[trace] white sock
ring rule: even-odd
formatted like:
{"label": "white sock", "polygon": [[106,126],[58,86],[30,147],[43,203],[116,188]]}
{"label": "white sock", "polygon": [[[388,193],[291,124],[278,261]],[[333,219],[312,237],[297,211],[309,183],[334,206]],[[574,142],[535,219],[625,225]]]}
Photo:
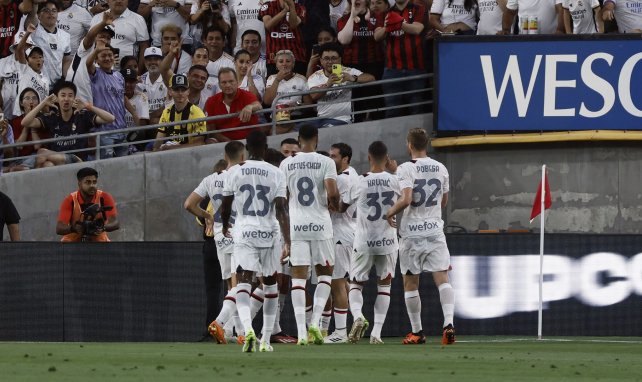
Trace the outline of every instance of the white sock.
{"label": "white sock", "polygon": [[374,307],[374,325],[372,330],[371,335],[377,338],[381,338],[381,331],[386,318],[388,309],[390,304],[390,295],[391,285],[378,285],[378,292]]}
{"label": "white sock", "polygon": [[450,283],[444,283],[438,287],[442,309],[444,317],[444,322],[443,326],[445,327],[453,324],[454,310],[454,300],[455,302],[454,290]]}
{"label": "white sock", "polygon": [[264,301],[264,292],[259,285],[252,293],[251,296],[251,304],[250,306],[251,316],[253,320],[263,305]]}
{"label": "white sock", "polygon": [[306,320],[305,292],[306,279],[298,279],[292,278],[291,298],[297,326],[298,338],[301,339],[307,339]]}
{"label": "white sock", "polygon": [[235,287],[230,289],[224,299],[223,306],[219,314],[216,318],[216,320],[220,325],[224,326],[236,311],[236,292],[237,288]]}
{"label": "white sock", "polygon": [[358,319],[363,317],[362,311],[363,303],[362,286],[358,284],[354,283],[349,283],[349,292],[348,297],[350,309],[352,315],[354,320]]}
{"label": "white sock", "polygon": [[346,326],[348,309],[344,309],[334,308],[334,313],[335,333],[345,336],[347,335]]}
{"label": "white sock", "polygon": [[332,310],[327,310],[329,311],[324,311],[322,312],[321,325],[321,330],[326,330],[326,332],[329,328],[330,323],[332,316]]}
{"label": "white sock", "polygon": [[[232,321],[233,321],[237,336],[243,336],[245,335],[245,331],[244,326],[238,314],[238,311],[235,311],[232,317]],[[238,305],[237,308],[238,310]]]}
{"label": "white sock", "polygon": [[421,302],[418,289],[413,291],[407,291],[404,293],[406,306],[408,314],[411,324],[413,333],[416,333],[422,330],[421,317]]}
{"label": "white sock", "polygon": [[280,318],[282,310],[283,310],[286,296],[286,294],[279,294],[278,303],[278,308],[276,312],[276,316],[274,324],[273,333],[277,334],[282,332],[282,329],[280,325]]}
{"label": "white sock", "polygon": [[314,295],[314,299],[313,312],[312,317],[311,324],[321,327],[320,321],[326,304],[329,296],[331,292],[331,276],[325,275],[317,276],[318,282]]}
{"label": "white sock", "polygon": [[307,306],[306,304],[305,311],[305,317],[306,325],[308,326],[311,324],[312,320],[313,306],[311,305]]}
{"label": "white sock", "polygon": [[225,337],[228,338],[233,337],[234,333],[234,325],[233,320],[228,320],[223,327],[224,327]]}
{"label": "white sock", "polygon": [[264,285],[265,294],[264,295],[263,314],[263,318],[262,341],[269,344],[273,329],[278,309],[278,298],[279,296],[277,283],[272,285]]}
{"label": "white sock", "polygon": [[[236,296],[238,314],[243,328],[246,334],[252,329],[252,321],[250,309],[250,303],[251,285],[248,283],[239,283],[237,286],[237,298]],[[237,326],[237,333],[239,328]]]}

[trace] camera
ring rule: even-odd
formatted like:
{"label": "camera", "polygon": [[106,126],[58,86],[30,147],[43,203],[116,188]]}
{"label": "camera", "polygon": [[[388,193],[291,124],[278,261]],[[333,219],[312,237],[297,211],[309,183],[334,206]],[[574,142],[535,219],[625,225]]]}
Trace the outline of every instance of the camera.
{"label": "camera", "polygon": [[102,206],[99,204],[93,204],[82,211],[82,219],[75,223],[81,226],[82,241],[88,241],[89,236],[95,236],[102,232],[104,228],[104,219],[96,219],[96,216],[105,212],[114,209],[110,206]]}
{"label": "camera", "polygon": [[212,10],[215,9],[220,8],[220,0],[209,0],[210,6],[210,7]]}

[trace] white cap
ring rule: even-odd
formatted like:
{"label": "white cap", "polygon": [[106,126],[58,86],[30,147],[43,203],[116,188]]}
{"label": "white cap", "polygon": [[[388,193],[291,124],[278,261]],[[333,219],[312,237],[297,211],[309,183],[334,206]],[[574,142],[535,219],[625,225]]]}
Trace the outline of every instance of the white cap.
{"label": "white cap", "polygon": [[160,48],[154,47],[148,47],[150,48],[146,48],[144,52],[144,57],[146,58],[152,56],[156,56],[161,57],[163,56],[161,51]]}
{"label": "white cap", "polygon": [[[15,51],[15,48],[19,43],[22,38],[26,32],[25,31],[21,31],[15,35],[14,38],[14,42],[10,47],[10,51],[13,52]],[[32,36],[29,36],[26,41],[27,45],[35,45],[31,37]]]}

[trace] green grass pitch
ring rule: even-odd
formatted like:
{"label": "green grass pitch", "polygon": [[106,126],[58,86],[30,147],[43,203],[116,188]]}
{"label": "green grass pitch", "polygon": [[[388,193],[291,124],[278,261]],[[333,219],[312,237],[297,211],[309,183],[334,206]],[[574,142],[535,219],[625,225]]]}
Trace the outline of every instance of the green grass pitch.
{"label": "green grass pitch", "polygon": [[240,345],[220,345],[209,343],[0,343],[0,380],[5,381],[222,381],[278,381],[285,380],[308,381],[483,381],[584,381],[588,380],[613,381],[642,381],[642,338],[616,338],[592,337],[550,338],[540,341],[530,338],[459,336],[456,345],[441,346],[438,338],[432,337],[426,345],[411,346],[401,345],[399,338],[384,338],[385,345],[370,345],[366,339],[356,345],[346,344],[299,347],[295,345],[275,345],[275,353],[242,354]]}

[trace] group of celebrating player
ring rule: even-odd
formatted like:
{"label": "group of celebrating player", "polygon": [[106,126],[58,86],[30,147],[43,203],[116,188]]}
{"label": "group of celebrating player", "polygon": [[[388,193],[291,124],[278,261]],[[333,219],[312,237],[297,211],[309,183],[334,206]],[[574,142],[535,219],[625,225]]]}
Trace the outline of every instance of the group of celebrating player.
{"label": "group of celebrating player", "polygon": [[[419,277],[422,272],[431,272],[439,292],[444,318],[442,344],[454,344],[454,291],[448,280],[450,257],[445,238],[441,213],[448,200],[449,178],[445,165],[427,156],[429,139],[425,130],[416,128],[409,131],[406,144],[412,160],[398,166],[389,156],[386,145],[380,141],[373,142],[368,149],[370,171],[360,176],[350,165],[352,150],[345,142],[332,145],[329,158],[317,152],[318,132],[317,127],[306,125],[299,129],[300,152],[286,158],[268,149],[266,135],[259,131],[250,132],[245,145],[235,140],[225,146],[225,162],[203,181],[186,200],[185,207],[195,215],[204,219],[214,234],[223,275],[228,282],[229,289],[219,316],[209,326],[210,334],[220,343],[226,343],[231,327],[235,328],[244,352],[273,351],[270,341],[274,333],[280,333],[279,319],[284,297],[290,282],[283,274],[291,276],[291,297],[297,326],[297,345],[358,342],[370,326],[362,312],[363,302],[362,290],[374,265],[378,277],[373,326],[370,336],[370,344],[382,344],[381,331],[389,308],[391,283],[398,258],[404,281],[405,301],[412,330],[403,340],[403,344],[420,344],[426,341],[422,328]],[[334,311],[335,331],[328,337],[322,324],[330,294]],[[311,311],[306,320],[306,284],[311,275],[316,282]],[[251,320],[263,305],[263,327],[259,342]],[[206,197],[211,198],[211,211],[200,208],[197,203]],[[348,306],[353,318],[351,330],[347,331]],[[258,278],[261,284],[252,291],[252,284]]]}

